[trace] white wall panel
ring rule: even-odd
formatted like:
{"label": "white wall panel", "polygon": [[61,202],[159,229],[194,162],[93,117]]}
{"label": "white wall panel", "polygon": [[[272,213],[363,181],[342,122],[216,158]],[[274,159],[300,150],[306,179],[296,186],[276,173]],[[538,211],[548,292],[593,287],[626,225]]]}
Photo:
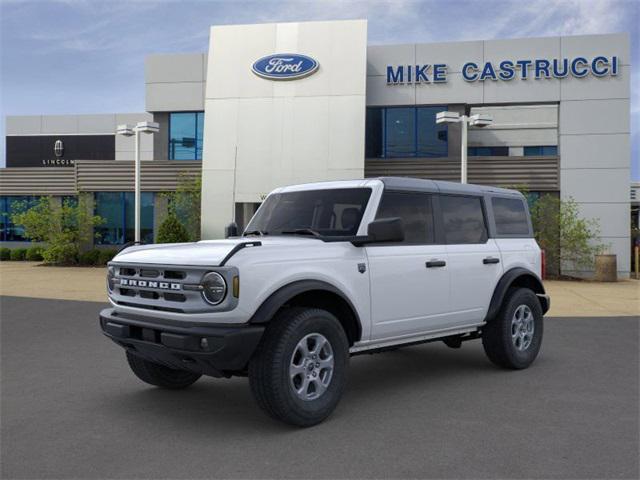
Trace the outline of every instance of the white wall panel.
{"label": "white wall panel", "polygon": [[561,169],[589,168],[595,169],[606,168],[629,168],[630,136],[626,134],[611,134],[609,135],[562,135],[560,145],[560,153],[562,160]]}
{"label": "white wall panel", "polygon": [[581,203],[616,203],[625,204],[628,213],[628,196],[630,180],[628,169],[611,169],[601,168],[599,169],[583,169],[561,170],[561,193],[562,197],[573,197],[574,200]]}
{"label": "white wall panel", "polygon": [[574,134],[595,134],[630,133],[630,109],[629,100],[612,99],[607,100],[564,101],[560,105],[560,125],[561,135]]}
{"label": "white wall panel", "polygon": [[[221,207],[212,214],[203,213],[202,223],[204,238],[222,237],[224,227],[231,219],[233,201],[258,202],[274,188],[288,184],[338,178],[362,177],[364,172],[364,135],[366,76],[366,21],[339,21],[212,27],[206,96],[203,166],[203,192],[216,188],[216,193],[203,194],[203,212],[206,202],[214,202]],[[302,53],[319,61],[319,71],[303,79],[287,81],[276,81],[260,78],[251,72],[251,66],[258,58],[275,53]]]}
{"label": "white wall panel", "polygon": [[174,111],[200,111],[204,109],[204,92],[205,84],[202,82],[182,82],[180,83],[154,83],[146,85],[146,109],[151,112]]}

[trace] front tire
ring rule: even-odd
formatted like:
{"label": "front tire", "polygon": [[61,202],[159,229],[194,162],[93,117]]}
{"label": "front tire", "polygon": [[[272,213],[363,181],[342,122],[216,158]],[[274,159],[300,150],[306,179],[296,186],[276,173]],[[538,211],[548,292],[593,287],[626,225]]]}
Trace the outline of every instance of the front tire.
{"label": "front tire", "polygon": [[482,331],[482,343],[486,354],[491,361],[498,366],[511,369],[524,369],[531,365],[539,353],[543,334],[543,314],[539,300],[532,290],[525,288],[513,288],[507,292],[501,308],[497,316],[489,321]]}
{"label": "front tire", "polygon": [[191,385],[202,376],[196,373],[181,370],[177,370],[148,361],[127,351],[126,355],[128,363],[132,371],[139,379],[148,384],[168,389],[180,389],[185,388]]}
{"label": "front tire", "polygon": [[252,392],[259,406],[271,417],[292,425],[307,427],[320,423],[330,415],[338,404],[345,387],[349,357],[348,350],[349,346],[345,331],[334,315],[321,309],[296,307],[283,310],[271,321],[257,350],[249,363],[249,379]]}

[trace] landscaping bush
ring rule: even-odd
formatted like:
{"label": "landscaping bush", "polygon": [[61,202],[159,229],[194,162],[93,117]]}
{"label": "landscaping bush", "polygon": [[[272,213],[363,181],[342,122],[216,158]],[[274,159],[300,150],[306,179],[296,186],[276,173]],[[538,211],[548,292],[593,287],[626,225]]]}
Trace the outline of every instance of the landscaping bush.
{"label": "landscaping bush", "polygon": [[98,265],[105,265],[117,254],[117,250],[113,249],[109,249],[107,250],[99,250],[99,254],[97,262]]}
{"label": "landscaping bush", "polygon": [[11,252],[11,251],[9,248],[3,247],[1,248],[0,249],[0,261],[5,261],[10,260]]}
{"label": "landscaping bush", "polygon": [[26,248],[16,248],[10,251],[10,259],[13,261],[21,261],[25,260],[25,258],[27,250]]}
{"label": "landscaping bush", "polygon": [[101,251],[97,249],[93,249],[84,252],[80,254],[79,259],[79,263],[82,265],[98,265],[99,263]]}
{"label": "landscaping bush", "polygon": [[46,263],[55,264],[77,264],[81,246],[91,240],[94,235],[94,227],[98,226],[104,222],[102,218],[92,214],[91,200],[81,195],[77,200],[73,199],[65,199],[61,205],[56,202],[50,197],[42,197],[34,207],[24,203],[15,205],[11,217],[13,223],[24,227],[24,236],[33,241],[45,242],[42,253],[43,259]]}
{"label": "landscaping bush", "polygon": [[189,235],[186,229],[178,219],[176,215],[172,213],[170,213],[161,224],[159,228],[157,242],[160,243],[174,243],[189,242]]}
{"label": "landscaping bush", "polygon": [[43,260],[42,253],[42,247],[37,246],[33,246],[27,249],[25,259],[28,261],[41,261]]}

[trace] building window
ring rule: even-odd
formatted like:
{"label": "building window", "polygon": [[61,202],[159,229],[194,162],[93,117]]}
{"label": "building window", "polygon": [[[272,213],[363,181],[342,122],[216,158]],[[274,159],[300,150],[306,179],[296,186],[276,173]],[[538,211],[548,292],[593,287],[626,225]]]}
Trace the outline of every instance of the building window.
{"label": "building window", "polygon": [[558,156],[558,150],[557,146],[525,146],[523,150],[524,150],[524,156]]}
{"label": "building window", "polygon": [[403,158],[412,157],[435,158],[448,156],[447,124],[435,124],[435,116],[439,112],[447,109],[443,106],[429,107],[373,107],[367,109],[365,146],[367,158]]}
{"label": "building window", "polygon": [[39,201],[39,197],[31,196],[2,196],[0,199],[0,241],[5,242],[27,242],[31,241],[24,236],[24,227],[16,225],[12,222],[11,217],[14,214],[28,209],[36,205]]}
{"label": "building window", "polygon": [[481,147],[468,147],[468,156],[509,156],[509,147],[504,146],[500,146],[488,147],[483,146]]}
{"label": "building window", "polygon": [[202,160],[204,112],[175,112],[169,114],[169,160]]}
{"label": "building window", "polygon": [[[135,219],[134,206],[134,192],[96,192],[95,197],[95,213],[104,219],[105,223],[95,228],[95,232],[100,235],[96,240],[96,244],[109,245],[118,245],[134,240],[134,223]],[[154,194],[150,192],[141,192],[141,242],[146,243],[153,243]]]}

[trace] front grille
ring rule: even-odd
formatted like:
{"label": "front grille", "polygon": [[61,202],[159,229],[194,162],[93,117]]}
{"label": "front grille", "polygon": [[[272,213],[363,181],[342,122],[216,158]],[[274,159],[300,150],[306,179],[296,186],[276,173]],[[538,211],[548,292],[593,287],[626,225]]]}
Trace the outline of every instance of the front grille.
{"label": "front grille", "polygon": [[[119,305],[127,306],[151,310],[181,313],[201,313],[215,311],[228,310],[234,308],[238,301],[231,293],[231,289],[233,278],[237,273],[237,268],[228,266],[211,268],[194,266],[164,266],[152,264],[135,264],[113,262],[109,264],[113,269],[115,276],[113,287],[109,293],[112,301]],[[213,270],[219,272],[226,280],[228,289],[226,298],[222,303],[216,306],[212,306],[203,299],[199,286],[204,274]]]}
{"label": "front grille", "polygon": [[[198,285],[202,277],[207,270],[188,267],[181,269],[174,267],[167,269],[153,267],[125,265],[121,266],[115,265],[115,276],[117,280],[112,293],[112,297],[116,303],[148,309],[181,312],[206,309],[206,304],[203,300],[199,291],[182,290],[184,285]],[[129,283],[125,285],[119,284],[124,281],[135,282],[134,286]]]}

